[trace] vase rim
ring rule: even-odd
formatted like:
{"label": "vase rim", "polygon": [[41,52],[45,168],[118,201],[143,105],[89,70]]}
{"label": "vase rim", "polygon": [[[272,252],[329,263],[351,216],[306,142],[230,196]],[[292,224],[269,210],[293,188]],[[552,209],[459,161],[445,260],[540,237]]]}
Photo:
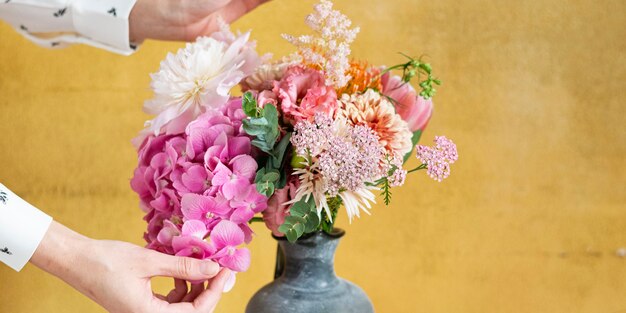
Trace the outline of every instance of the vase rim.
{"label": "vase rim", "polygon": [[[344,236],[346,231],[340,228],[333,228],[332,232],[328,233],[322,230],[317,231],[312,233],[305,234],[296,240],[296,242],[304,240],[320,234],[324,236],[328,237],[332,239],[338,239]],[[287,238],[284,236],[282,237],[278,237],[273,234],[272,233],[272,237],[276,240],[281,241],[287,241]]]}

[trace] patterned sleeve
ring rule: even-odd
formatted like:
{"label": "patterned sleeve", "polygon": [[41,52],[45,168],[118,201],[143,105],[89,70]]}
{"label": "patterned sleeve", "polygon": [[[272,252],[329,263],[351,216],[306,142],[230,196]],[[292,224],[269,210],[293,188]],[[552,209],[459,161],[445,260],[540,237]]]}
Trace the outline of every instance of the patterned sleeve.
{"label": "patterned sleeve", "polygon": [[20,33],[30,40],[39,45],[50,48],[58,48],[67,46],[71,44],[81,43],[125,55],[131,55],[137,48],[137,44],[130,42],[129,33],[129,16],[136,0],[0,0],[0,19],[11,25]]}
{"label": "patterned sleeve", "polygon": [[0,262],[4,263],[15,270],[20,271],[30,259],[46,233],[52,221],[52,218],[28,203],[0,184]]}

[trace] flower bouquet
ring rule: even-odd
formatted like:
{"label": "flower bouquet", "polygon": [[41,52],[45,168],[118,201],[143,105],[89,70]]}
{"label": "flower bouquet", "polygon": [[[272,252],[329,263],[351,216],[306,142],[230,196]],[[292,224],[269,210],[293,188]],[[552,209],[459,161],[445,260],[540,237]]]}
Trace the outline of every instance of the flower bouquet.
{"label": "flower bouquet", "polygon": [[[322,0],[305,20],[314,34],[299,36],[283,35],[297,49],[293,54],[277,60],[258,55],[248,33],[234,33],[222,22],[221,30],[187,45],[176,53],[168,55],[151,79],[155,97],[145,103],[144,111],[155,116],[135,140],[138,150],[138,164],[131,182],[132,189],[137,193],[148,224],[145,236],[147,247],[167,254],[212,260],[236,272],[246,271],[250,264],[250,251],[244,246],[254,238],[249,223],[263,220],[274,235],[294,242],[306,234],[320,232],[331,233],[339,210],[343,207],[350,221],[364,213],[369,214],[377,194],[381,194],[385,204],[389,204],[392,187],[402,185],[408,173],[423,169],[434,179],[440,181],[450,174],[450,165],[458,158],[455,144],[444,136],[435,137],[435,146],[417,146],[415,153],[423,164],[411,170],[404,169],[403,164],[411,155],[432,113],[432,98],[440,81],[432,75],[431,65],[407,56],[407,62],[386,68],[350,58],[350,46],[359,31],[346,16],[333,9],[330,1]],[[419,93],[408,83],[417,78]],[[238,86],[242,96],[236,96],[230,92]]]}

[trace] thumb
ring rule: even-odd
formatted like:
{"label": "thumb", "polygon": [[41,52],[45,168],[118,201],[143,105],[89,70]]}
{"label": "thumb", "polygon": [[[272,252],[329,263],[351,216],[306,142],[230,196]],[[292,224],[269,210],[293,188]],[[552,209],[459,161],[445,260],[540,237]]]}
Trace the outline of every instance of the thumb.
{"label": "thumb", "polygon": [[151,257],[150,262],[153,265],[148,268],[151,268],[150,277],[159,276],[171,277],[191,281],[203,281],[211,278],[217,275],[221,267],[215,262],[208,260],[201,260],[185,257],[172,256],[161,253],[155,252],[154,257]]}

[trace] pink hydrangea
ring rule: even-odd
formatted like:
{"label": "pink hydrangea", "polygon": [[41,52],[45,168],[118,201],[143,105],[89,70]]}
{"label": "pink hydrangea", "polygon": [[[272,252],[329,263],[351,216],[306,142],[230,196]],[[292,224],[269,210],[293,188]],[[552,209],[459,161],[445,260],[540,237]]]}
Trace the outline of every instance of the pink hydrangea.
{"label": "pink hydrangea", "polygon": [[338,106],[336,93],[333,87],[326,85],[324,76],[317,70],[296,65],[289,67],[280,81],[274,82],[273,93],[277,96],[284,119],[290,121],[312,120],[316,113],[322,113],[327,116],[332,117]]}
{"label": "pink hydrangea", "polygon": [[242,121],[246,116],[241,107],[241,98],[230,100],[222,106],[200,115],[187,126],[184,134],[148,136],[141,145],[138,152],[138,166],[131,181],[131,187],[139,195],[141,208],[146,212],[145,220],[149,223],[144,237],[147,242],[147,247],[168,254],[213,260],[235,271],[245,271],[249,267],[250,255],[248,250],[239,246],[250,241],[253,233],[247,223],[256,214],[267,208],[267,198],[255,189],[254,179],[257,168],[250,140],[242,128]]}

